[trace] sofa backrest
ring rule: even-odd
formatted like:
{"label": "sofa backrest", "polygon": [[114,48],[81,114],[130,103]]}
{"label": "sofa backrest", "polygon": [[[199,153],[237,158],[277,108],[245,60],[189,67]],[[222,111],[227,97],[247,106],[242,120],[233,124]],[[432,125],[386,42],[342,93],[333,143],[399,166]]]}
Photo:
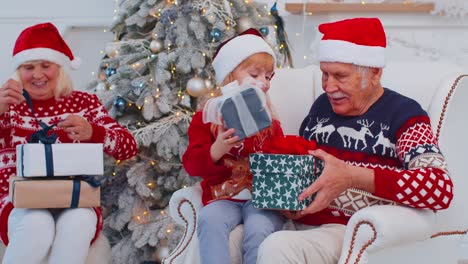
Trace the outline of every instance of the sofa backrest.
{"label": "sofa backrest", "polygon": [[[278,69],[272,82],[269,94],[286,134],[297,134],[302,121],[308,112],[314,100],[323,92],[321,86],[321,72],[319,66],[315,65],[311,65],[307,67],[294,69],[290,68]],[[441,109],[431,106],[431,102],[439,91],[439,87],[460,74],[462,70],[459,66],[452,64],[436,62],[432,63],[422,62],[391,62],[384,68],[381,81],[383,86],[389,88],[418,101],[425,110],[430,110],[429,114],[434,125],[439,116]]]}

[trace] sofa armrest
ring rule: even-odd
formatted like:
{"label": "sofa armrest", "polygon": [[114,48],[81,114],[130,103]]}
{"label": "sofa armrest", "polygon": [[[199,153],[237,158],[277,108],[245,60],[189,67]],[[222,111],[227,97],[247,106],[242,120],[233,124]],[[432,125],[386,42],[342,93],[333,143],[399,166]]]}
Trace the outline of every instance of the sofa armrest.
{"label": "sofa armrest", "polygon": [[198,264],[199,260],[198,241],[196,232],[197,218],[199,210],[202,206],[202,200],[201,202],[202,193],[200,185],[196,185],[178,190],[171,197],[169,205],[169,213],[171,217],[177,224],[182,225],[185,230],[183,235],[179,243],[169,256],[163,260],[163,263],[189,263]]}
{"label": "sofa armrest", "polygon": [[368,263],[368,254],[376,252],[385,248],[402,245],[413,242],[429,239],[432,235],[435,224],[435,213],[429,210],[424,210],[392,205],[382,205],[365,208],[359,211],[352,216],[347,226],[340,259],[339,264],[360,263]]}

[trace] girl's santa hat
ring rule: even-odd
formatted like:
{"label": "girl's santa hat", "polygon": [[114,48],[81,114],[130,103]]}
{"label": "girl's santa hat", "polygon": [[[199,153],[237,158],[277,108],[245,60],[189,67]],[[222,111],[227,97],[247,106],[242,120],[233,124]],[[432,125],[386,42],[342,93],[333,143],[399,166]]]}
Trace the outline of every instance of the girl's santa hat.
{"label": "girl's santa hat", "polygon": [[45,60],[53,62],[63,66],[69,66],[73,69],[78,69],[82,61],[78,57],[74,57],[70,49],[55,26],[50,23],[42,23],[27,28],[23,30],[17,39],[15,45],[13,52],[13,57],[14,69],[16,69],[22,64],[28,61],[37,60]]}
{"label": "girl's santa hat", "polygon": [[213,57],[212,65],[215,71],[216,79],[217,84],[221,84],[228,74],[234,70],[239,64],[253,54],[265,52],[269,54],[276,60],[274,52],[270,46],[264,39],[260,32],[255,29],[251,28],[222,43],[218,48]]}
{"label": "girl's santa hat", "polygon": [[361,66],[384,68],[386,61],[385,57],[386,37],[382,24],[378,18],[353,18],[330,23],[320,24],[319,31],[324,34],[320,42],[318,58],[320,62],[334,62],[349,63]]}

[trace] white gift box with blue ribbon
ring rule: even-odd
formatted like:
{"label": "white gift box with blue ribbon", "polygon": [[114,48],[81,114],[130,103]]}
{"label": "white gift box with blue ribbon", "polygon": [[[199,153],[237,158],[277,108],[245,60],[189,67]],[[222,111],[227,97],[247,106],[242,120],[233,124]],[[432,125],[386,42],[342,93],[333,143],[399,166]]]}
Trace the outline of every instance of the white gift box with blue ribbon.
{"label": "white gift box with blue ribbon", "polygon": [[103,175],[104,171],[104,163],[103,144],[85,143],[41,144],[43,143],[29,143],[16,146],[17,168],[17,176],[24,177],[40,177],[59,176],[82,175]]}

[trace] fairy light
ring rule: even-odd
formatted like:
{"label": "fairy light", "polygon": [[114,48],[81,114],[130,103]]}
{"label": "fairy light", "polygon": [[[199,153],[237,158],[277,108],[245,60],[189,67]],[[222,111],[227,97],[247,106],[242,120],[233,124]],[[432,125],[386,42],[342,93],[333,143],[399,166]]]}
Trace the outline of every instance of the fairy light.
{"label": "fairy light", "polygon": [[137,106],[137,107],[140,111],[142,108],[142,106]]}
{"label": "fairy light", "polygon": [[152,161],[150,161],[150,163],[153,167],[155,164],[155,163],[152,159]]}
{"label": "fairy light", "polygon": [[116,160],[116,164],[119,165],[121,162],[121,160]]}
{"label": "fairy light", "polygon": [[116,174],[115,170],[112,174],[112,176],[116,176],[117,172]]}

